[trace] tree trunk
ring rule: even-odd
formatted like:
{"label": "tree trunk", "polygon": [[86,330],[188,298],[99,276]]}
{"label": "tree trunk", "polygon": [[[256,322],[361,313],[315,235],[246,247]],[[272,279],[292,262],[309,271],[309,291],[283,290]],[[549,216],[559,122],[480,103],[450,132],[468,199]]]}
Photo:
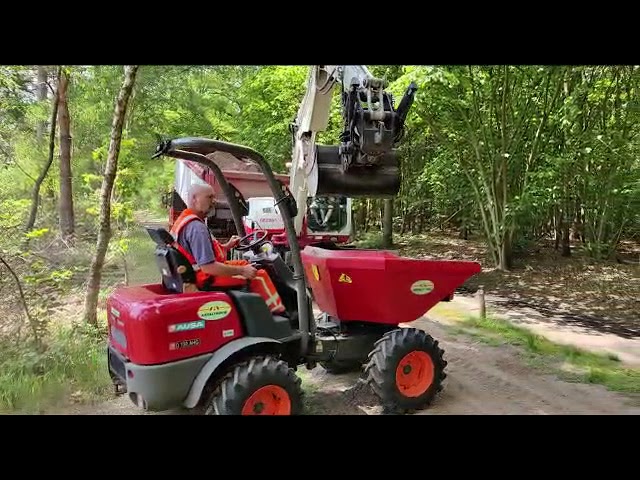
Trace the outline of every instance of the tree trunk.
{"label": "tree trunk", "polygon": [[91,265],[88,285],[85,300],[85,321],[89,324],[97,327],[97,308],[102,269],[111,236],[111,226],[110,222],[111,212],[110,198],[117,172],[118,159],[121,142],[123,126],[126,114],[128,102],[134,86],[136,76],[139,66],[125,66],[123,83],[117,98],[115,105],[111,136],[106,166],[101,190],[100,227],[98,236],[96,253]]}
{"label": "tree trunk", "polygon": [[[48,87],[47,83],[48,77],[48,71],[46,66],[39,65],[37,68],[37,90],[38,94],[37,96],[38,102],[43,102],[47,100],[48,94]],[[46,122],[44,120],[40,120],[37,124],[36,136],[38,147],[41,147],[42,143],[44,139],[44,134],[46,126]]]}
{"label": "tree trunk", "polygon": [[580,200],[576,200],[574,204],[574,218],[572,232],[572,236],[573,236],[572,240],[577,242],[580,241],[584,242],[583,225],[581,212],[580,205]]}
{"label": "tree trunk", "polygon": [[567,257],[571,255],[570,246],[570,225],[571,225],[569,212],[572,211],[566,206],[570,205],[568,201],[564,201],[562,207],[559,211],[557,218],[556,243],[556,251],[560,245],[561,249],[561,256]]}
{"label": "tree trunk", "polygon": [[385,199],[384,202],[383,227],[383,231],[382,248],[390,248],[393,244],[393,199]]}
{"label": "tree trunk", "polygon": [[366,231],[366,220],[367,214],[366,203],[363,201],[361,201],[359,206],[356,221],[357,225],[357,229],[358,234]]}
{"label": "tree trunk", "polygon": [[[34,227],[39,203],[40,191],[41,186],[44,181],[53,162],[55,147],[55,138],[57,111],[58,113],[59,97],[57,89],[53,99],[52,111],[50,123],[49,155],[48,160],[42,171],[36,181],[33,188],[32,195],[32,201],[30,213],[25,229],[27,233]],[[57,78],[60,79],[61,70],[59,67]]]}
{"label": "tree trunk", "polygon": [[74,220],[72,183],[71,160],[71,146],[70,119],[68,105],[68,97],[67,92],[69,80],[69,74],[63,70],[58,87],[59,101],[59,106],[58,117],[60,141],[59,140],[60,158],[60,199],[59,203],[60,229],[63,237],[68,237],[74,234]]}
{"label": "tree trunk", "polygon": [[364,203],[364,212],[363,216],[364,220],[364,232],[368,232],[369,231],[370,215],[370,201],[368,198]]}
{"label": "tree trunk", "polygon": [[562,240],[562,246],[561,255],[568,258],[571,254],[570,243],[570,225],[568,221],[563,221]]}
{"label": "tree trunk", "polygon": [[406,233],[407,227],[408,208],[407,208],[406,204],[404,204],[402,210],[402,217],[400,230],[400,234],[403,235]]}
{"label": "tree trunk", "polygon": [[511,270],[513,264],[512,259],[513,259],[512,252],[512,239],[510,233],[504,236],[498,252],[498,267],[500,271],[506,272]]}
{"label": "tree trunk", "polygon": [[561,238],[561,212],[557,206],[554,210],[553,222],[554,226],[554,249],[557,250],[559,249]]}

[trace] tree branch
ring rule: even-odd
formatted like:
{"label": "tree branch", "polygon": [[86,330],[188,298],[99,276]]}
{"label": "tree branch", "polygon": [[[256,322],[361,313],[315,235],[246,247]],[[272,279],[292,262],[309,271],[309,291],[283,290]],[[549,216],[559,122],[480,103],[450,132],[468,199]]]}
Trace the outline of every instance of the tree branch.
{"label": "tree branch", "polygon": [[14,279],[17,285],[25,314],[28,320],[32,330],[35,340],[37,346],[40,346],[40,338],[39,338],[37,326],[30,314],[20,280],[14,271],[4,259],[0,255],[0,261],[7,269],[10,273]]}
{"label": "tree branch", "polygon": [[36,182],[36,179],[31,176],[24,168],[19,165],[17,161],[13,160],[13,164],[26,176],[31,180],[35,182]]}

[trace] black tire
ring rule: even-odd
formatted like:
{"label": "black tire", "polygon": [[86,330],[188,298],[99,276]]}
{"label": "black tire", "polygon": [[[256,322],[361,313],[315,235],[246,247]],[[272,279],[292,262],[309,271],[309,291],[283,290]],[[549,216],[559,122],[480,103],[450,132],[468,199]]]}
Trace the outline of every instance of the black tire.
{"label": "black tire", "polygon": [[[211,396],[205,411],[205,415],[242,415],[246,403],[253,395],[264,387],[279,390],[282,395],[286,395],[290,404],[289,412],[278,414],[301,415],[303,408],[301,380],[289,366],[286,362],[271,356],[256,356],[236,365],[218,384]],[[254,414],[259,414],[260,410],[256,409]],[[258,402],[257,406],[265,404]]]}
{"label": "black tire", "polygon": [[[369,355],[369,360],[365,368],[365,375],[366,379],[387,413],[401,414],[424,408],[431,404],[436,394],[442,390],[442,383],[446,376],[444,370],[447,364],[443,358],[444,352],[438,345],[437,341],[420,329],[410,328],[401,328],[386,333],[375,344],[374,348]],[[419,353],[415,354],[432,366],[432,378],[430,384],[422,386],[425,390],[415,392],[413,396],[408,396],[397,386],[397,376],[396,372],[401,361],[411,352],[424,352],[427,357]],[[403,375],[411,373],[411,366],[407,365],[409,371],[403,371]],[[427,377],[422,382],[428,382]],[[419,385],[416,389],[420,390]]]}
{"label": "black tire", "polygon": [[320,364],[328,373],[333,374],[341,374],[354,372],[362,370],[362,361],[339,361],[333,360],[326,362],[320,362]]}

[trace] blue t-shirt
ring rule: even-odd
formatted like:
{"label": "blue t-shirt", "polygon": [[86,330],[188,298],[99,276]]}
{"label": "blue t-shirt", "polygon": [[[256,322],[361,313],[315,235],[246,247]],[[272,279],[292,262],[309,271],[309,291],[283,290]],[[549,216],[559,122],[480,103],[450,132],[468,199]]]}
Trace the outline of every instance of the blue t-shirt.
{"label": "blue t-shirt", "polygon": [[204,265],[215,262],[215,255],[213,249],[211,235],[206,225],[202,222],[197,220],[193,220],[186,225],[181,231],[177,239],[178,243],[192,255],[198,265]]}

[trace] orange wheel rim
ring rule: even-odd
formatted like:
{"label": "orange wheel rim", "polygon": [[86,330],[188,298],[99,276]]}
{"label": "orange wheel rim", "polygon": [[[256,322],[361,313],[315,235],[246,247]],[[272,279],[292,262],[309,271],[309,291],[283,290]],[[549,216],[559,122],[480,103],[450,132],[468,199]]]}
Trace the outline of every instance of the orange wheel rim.
{"label": "orange wheel rim", "polygon": [[290,398],[286,390],[279,386],[275,385],[267,385],[257,390],[249,397],[245,403],[242,411],[242,415],[291,415],[291,403]]}
{"label": "orange wheel rim", "polygon": [[420,351],[413,351],[403,357],[398,364],[396,371],[396,385],[402,395],[409,397],[418,397],[427,391],[433,382],[434,374],[434,365],[432,359],[426,352]]}

